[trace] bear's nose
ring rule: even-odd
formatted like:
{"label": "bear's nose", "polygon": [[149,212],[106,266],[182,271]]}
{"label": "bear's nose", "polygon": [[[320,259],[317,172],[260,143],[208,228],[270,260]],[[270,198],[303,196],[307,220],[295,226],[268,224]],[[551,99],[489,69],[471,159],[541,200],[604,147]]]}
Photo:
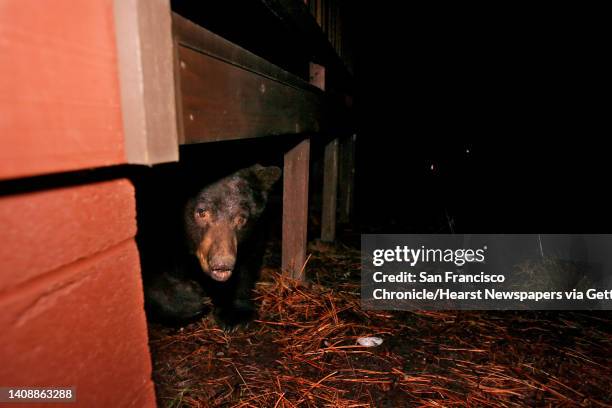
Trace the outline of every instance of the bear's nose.
{"label": "bear's nose", "polygon": [[215,256],[211,258],[209,262],[210,268],[214,271],[231,271],[234,267],[235,261],[235,257],[227,255],[223,256]]}

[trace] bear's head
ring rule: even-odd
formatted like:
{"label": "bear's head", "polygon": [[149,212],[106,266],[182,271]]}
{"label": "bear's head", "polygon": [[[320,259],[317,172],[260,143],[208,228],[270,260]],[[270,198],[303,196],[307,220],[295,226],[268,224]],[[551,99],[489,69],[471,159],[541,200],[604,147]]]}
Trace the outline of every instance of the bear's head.
{"label": "bear's head", "polygon": [[206,187],[199,192],[197,196],[188,202],[184,215],[188,242],[192,252],[198,259],[203,271],[213,279],[217,281],[225,281],[230,278],[237,259],[238,244],[247,236],[256,223],[265,208],[269,192],[274,184],[281,177],[281,169],[274,166],[265,167],[258,164],[241,170]]}

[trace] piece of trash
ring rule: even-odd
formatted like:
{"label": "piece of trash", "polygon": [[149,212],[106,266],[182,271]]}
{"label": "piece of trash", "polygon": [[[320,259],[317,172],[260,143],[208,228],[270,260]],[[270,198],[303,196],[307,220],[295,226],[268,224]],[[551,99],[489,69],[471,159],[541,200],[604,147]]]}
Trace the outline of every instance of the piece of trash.
{"label": "piece of trash", "polygon": [[369,347],[374,347],[379,346],[383,343],[383,339],[379,337],[362,337],[358,339],[357,338],[357,343],[362,346]]}
{"label": "piece of trash", "polygon": [[217,352],[216,355],[217,357],[221,357],[225,355],[224,354],[223,352]]}

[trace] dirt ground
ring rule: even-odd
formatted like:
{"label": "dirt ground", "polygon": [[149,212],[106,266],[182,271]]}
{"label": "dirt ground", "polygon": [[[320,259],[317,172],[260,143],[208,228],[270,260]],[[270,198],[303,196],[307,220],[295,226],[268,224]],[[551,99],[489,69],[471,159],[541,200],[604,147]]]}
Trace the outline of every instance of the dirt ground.
{"label": "dirt ground", "polygon": [[[359,297],[360,255],[358,251],[341,245],[333,247],[320,245],[309,246],[310,257],[306,269],[310,284],[302,285],[281,275],[277,268],[265,267],[263,280],[255,288],[260,317],[245,329],[229,334],[217,328],[211,316],[182,328],[168,328],[151,324],[150,339],[159,407],[431,407],[476,406],[509,407],[536,406],[572,407],[577,406],[612,407],[612,314],[603,312],[386,312],[361,310]],[[374,335],[384,340],[378,348],[357,345],[357,338]],[[270,248],[267,264],[279,264],[272,254],[279,253],[278,248]]]}

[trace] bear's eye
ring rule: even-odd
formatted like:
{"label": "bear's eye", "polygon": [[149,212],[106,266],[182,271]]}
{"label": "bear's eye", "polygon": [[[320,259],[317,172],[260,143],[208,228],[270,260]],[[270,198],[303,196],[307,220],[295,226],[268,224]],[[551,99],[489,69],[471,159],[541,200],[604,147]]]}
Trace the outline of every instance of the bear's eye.
{"label": "bear's eye", "polygon": [[234,220],[235,225],[240,228],[244,226],[245,225],[247,220],[245,216],[239,215],[240,216],[236,216]]}
{"label": "bear's eye", "polygon": [[198,218],[203,219],[209,219],[210,217],[210,211],[207,210],[203,208],[199,208],[196,210],[196,214]]}

